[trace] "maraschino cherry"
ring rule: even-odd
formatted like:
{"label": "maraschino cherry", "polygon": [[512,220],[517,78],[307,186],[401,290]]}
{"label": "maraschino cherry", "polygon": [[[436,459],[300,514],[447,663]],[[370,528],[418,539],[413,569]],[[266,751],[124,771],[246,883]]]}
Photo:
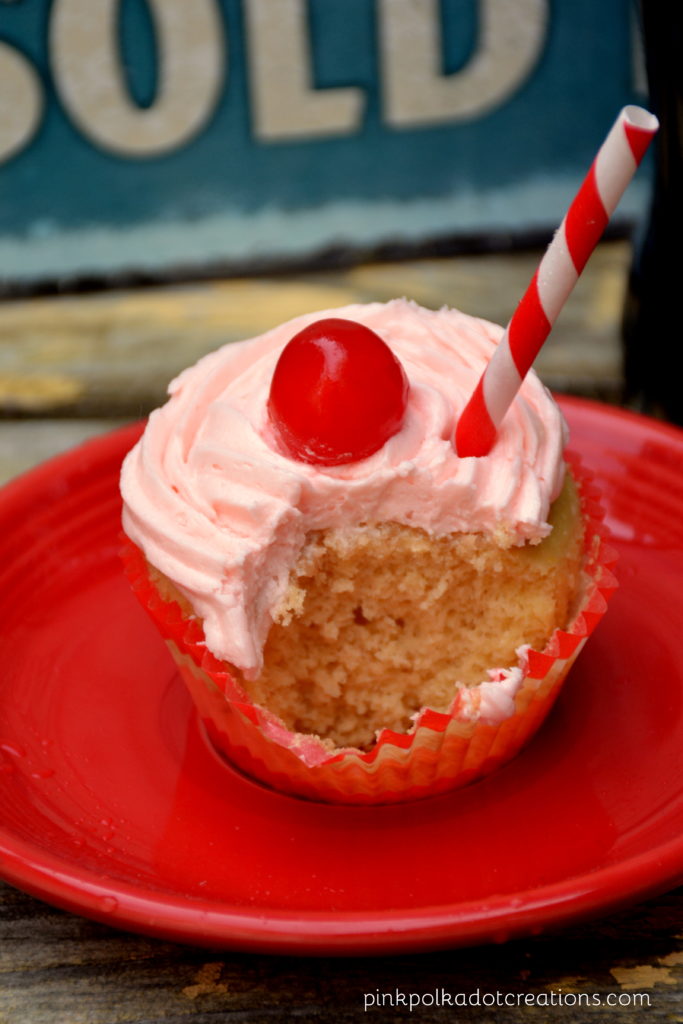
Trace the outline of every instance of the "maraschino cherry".
{"label": "maraschino cherry", "polygon": [[313,464],[331,466],[358,461],[372,454],[400,429],[404,418],[409,387],[403,367],[386,343],[373,331],[362,324],[343,318],[326,318],[310,324],[291,339],[281,354],[273,375],[268,403],[269,414],[283,448],[295,459]]}

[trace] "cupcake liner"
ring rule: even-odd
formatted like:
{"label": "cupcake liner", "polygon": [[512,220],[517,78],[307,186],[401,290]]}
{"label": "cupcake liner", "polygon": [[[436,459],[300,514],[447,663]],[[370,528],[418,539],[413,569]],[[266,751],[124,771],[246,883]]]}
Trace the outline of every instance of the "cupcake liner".
{"label": "cupcake liner", "polygon": [[[183,615],[178,603],[162,599],[148,574],[144,555],[125,537],[123,559],[134,590],[165,638],[212,742],[220,753],[247,774],[285,793],[329,802],[371,804],[407,801],[459,787],[486,775],[513,757],[536,731],[554,703],[570,667],[606,610],[608,600],[617,585],[611,570],[617,555],[603,540],[602,512],[591,476],[570,453],[566,457],[579,488],[585,531],[585,589],[578,611],[568,628],[555,630],[543,651],[520,647],[516,671],[519,682],[507,713],[497,716],[500,720],[487,723],[480,710],[482,686],[458,689],[447,713],[424,707],[416,714],[413,727],[403,734],[384,728],[369,751],[331,747],[316,736],[291,732],[272,712],[252,703],[236,678],[206,648],[200,622]],[[500,686],[509,673],[501,673]]]}

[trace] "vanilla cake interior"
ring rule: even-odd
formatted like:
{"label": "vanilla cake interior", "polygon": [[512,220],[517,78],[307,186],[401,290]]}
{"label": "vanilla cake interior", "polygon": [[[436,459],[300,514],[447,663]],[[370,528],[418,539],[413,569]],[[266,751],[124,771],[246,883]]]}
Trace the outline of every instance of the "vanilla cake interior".
{"label": "vanilla cake interior", "polygon": [[[580,596],[583,553],[583,530],[576,486],[568,472],[564,489],[550,511],[551,534],[537,545],[506,546],[487,535],[463,533],[434,538],[421,529],[390,523],[312,533],[290,577],[289,589],[275,616],[265,647],[263,672],[256,681],[240,680],[252,700],[276,713],[292,731],[316,734],[333,746],[367,748],[383,726],[402,732],[412,727],[411,716],[425,705],[443,712],[449,708],[457,685],[472,686],[488,679],[488,670],[517,665],[516,649],[524,643],[542,650],[554,628],[568,625]],[[168,581],[151,572],[163,596],[178,598]]]}

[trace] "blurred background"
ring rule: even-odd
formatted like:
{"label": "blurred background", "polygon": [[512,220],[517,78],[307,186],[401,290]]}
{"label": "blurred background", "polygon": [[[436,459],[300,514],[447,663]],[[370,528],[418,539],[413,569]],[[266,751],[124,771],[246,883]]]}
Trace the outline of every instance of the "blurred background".
{"label": "blurred background", "polygon": [[[621,105],[648,100],[638,7],[629,0],[306,0],[0,0],[0,454],[3,477],[114,423],[143,415],[164,399],[166,384],[179,369],[225,341],[248,336],[306,310],[405,295],[427,306],[452,305],[502,323],[508,319]],[[625,396],[620,326],[634,230],[646,220],[653,170],[650,156],[633,182],[536,365],[550,387],[619,403]]]}

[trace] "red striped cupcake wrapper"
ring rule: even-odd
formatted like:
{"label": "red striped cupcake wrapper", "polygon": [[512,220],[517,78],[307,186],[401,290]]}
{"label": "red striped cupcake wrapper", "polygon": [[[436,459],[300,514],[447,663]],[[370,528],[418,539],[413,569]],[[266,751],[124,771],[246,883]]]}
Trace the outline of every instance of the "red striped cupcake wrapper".
{"label": "red striped cupcake wrapper", "polygon": [[479,687],[458,690],[448,713],[424,708],[417,713],[412,729],[403,733],[383,729],[370,750],[331,748],[316,736],[294,733],[275,715],[252,702],[238,681],[207,649],[199,620],[185,616],[177,603],[163,600],[148,575],[144,555],[124,537],[123,561],[133,589],[166,640],[213,744],[224,757],[247,774],[280,791],[326,802],[373,804],[407,801],[462,786],[495,770],[515,755],[535,732],[551,708],[576,657],[606,611],[607,602],[617,585],[612,570],[617,554],[604,540],[599,495],[589,474],[570,453],[567,458],[579,487],[585,528],[585,591],[578,612],[566,630],[556,629],[542,652],[528,648],[519,656],[522,679],[514,697],[514,711],[497,724],[489,724],[479,716]]}

